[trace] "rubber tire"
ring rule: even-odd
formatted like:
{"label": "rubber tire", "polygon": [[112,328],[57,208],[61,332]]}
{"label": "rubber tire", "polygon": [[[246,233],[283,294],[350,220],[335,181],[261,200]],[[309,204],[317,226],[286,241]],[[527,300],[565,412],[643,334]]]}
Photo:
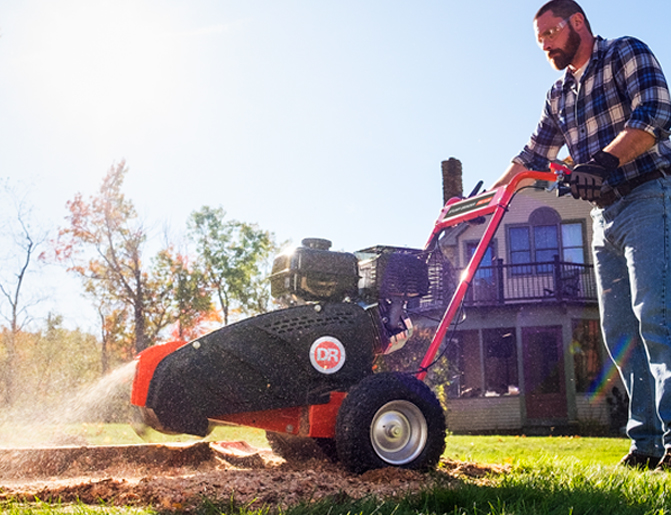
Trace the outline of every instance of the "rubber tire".
{"label": "rubber tire", "polygon": [[329,459],[336,462],[337,457],[333,440],[328,438],[319,438],[301,437],[285,433],[266,431],[266,438],[273,452],[284,459],[288,462],[302,462],[312,459]]}
{"label": "rubber tire", "polygon": [[[400,373],[379,373],[366,378],[352,388],[342,403],[336,422],[336,444],[339,461],[351,472],[358,473],[389,466],[417,470],[434,469],[445,449],[446,426],[444,412],[437,398],[427,385],[413,376]],[[399,432],[393,435],[387,432],[394,429]]]}

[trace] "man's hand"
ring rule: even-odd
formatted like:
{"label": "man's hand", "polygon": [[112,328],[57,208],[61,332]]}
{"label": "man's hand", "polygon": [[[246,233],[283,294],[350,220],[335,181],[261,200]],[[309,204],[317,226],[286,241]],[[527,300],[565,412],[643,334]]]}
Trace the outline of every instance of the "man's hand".
{"label": "man's hand", "polygon": [[613,171],[619,167],[619,159],[613,155],[603,151],[598,151],[588,163],[576,165],[570,176],[570,187],[572,196],[577,199],[592,201],[600,198],[602,184],[606,177]]}
{"label": "man's hand", "polygon": [[598,199],[600,196],[600,192],[603,180],[608,173],[606,169],[590,160],[588,163],[579,165],[573,170],[570,176],[570,188],[572,196],[576,199],[581,199],[591,201]]}

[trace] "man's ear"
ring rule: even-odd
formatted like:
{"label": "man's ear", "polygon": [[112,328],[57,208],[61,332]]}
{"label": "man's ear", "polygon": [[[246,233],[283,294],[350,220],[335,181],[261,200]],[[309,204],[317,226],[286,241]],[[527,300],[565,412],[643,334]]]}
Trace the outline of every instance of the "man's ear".
{"label": "man's ear", "polygon": [[569,22],[576,31],[578,31],[584,27],[585,25],[585,19],[582,13],[575,13],[569,17]]}

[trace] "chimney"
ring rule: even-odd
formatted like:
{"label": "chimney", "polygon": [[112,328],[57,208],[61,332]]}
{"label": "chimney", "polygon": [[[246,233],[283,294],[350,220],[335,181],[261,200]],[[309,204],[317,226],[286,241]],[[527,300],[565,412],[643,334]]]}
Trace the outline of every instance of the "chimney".
{"label": "chimney", "polygon": [[449,158],[449,159],[441,163],[442,168],[443,186],[443,205],[452,197],[463,197],[462,167],[462,163],[457,159],[453,158]]}

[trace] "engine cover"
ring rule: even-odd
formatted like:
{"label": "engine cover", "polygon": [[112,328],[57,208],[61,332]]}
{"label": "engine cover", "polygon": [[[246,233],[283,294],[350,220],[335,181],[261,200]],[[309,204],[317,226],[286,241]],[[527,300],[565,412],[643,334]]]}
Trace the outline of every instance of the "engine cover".
{"label": "engine cover", "polygon": [[164,431],[204,436],[208,429],[208,419],[234,413],[327,403],[330,391],[345,391],[372,372],[373,350],[377,343],[372,319],[361,306],[347,303],[326,303],[293,307],[250,318],[215,331],[179,348],[162,359],[156,368],[148,388],[146,407],[152,410]]}

